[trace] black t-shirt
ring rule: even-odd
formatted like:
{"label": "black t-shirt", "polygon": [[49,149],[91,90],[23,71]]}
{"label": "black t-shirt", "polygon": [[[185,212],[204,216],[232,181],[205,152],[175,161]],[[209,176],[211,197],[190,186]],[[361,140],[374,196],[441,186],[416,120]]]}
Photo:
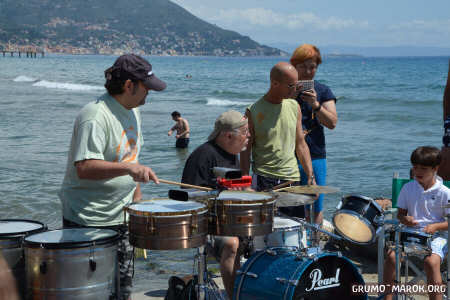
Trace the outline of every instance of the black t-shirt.
{"label": "black t-shirt", "polygon": [[240,166],[238,156],[227,152],[221,148],[212,141],[208,141],[193,151],[187,160],[184,168],[181,181],[184,183],[208,187],[216,188],[216,179],[212,169],[214,167],[220,167],[240,169]]}
{"label": "black t-shirt", "polygon": [[[300,105],[302,113],[302,124],[304,130],[311,130],[309,134],[304,137],[309,147],[310,153],[312,159],[319,159],[326,158],[326,151],[324,129],[323,125],[321,125],[317,118],[312,119],[312,109],[310,105],[306,102],[301,99],[301,93],[297,96],[297,100]],[[314,88],[317,94],[317,101],[322,104],[327,101],[332,100],[336,102],[336,98],[329,87],[315,80],[314,81]]]}

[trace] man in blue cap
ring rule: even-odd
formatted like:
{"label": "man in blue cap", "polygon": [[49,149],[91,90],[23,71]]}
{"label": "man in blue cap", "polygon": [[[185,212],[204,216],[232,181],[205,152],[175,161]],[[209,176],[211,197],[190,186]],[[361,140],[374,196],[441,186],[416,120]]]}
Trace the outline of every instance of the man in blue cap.
{"label": "man in blue cap", "polygon": [[166,88],[166,84],[155,76],[150,63],[141,57],[133,54],[127,54],[119,57],[112,66],[105,71],[106,84],[105,82],[106,93],[84,107],[76,118],[71,140],[65,177],[59,194],[63,209],[63,228],[91,227],[116,230],[121,234],[118,247],[118,256],[120,272],[120,294],[115,296],[122,300],[129,299],[131,294],[133,263],[133,248],[129,245],[127,228],[124,224],[124,206],[141,199],[141,191],[139,183],[152,181],[159,183],[157,176],[150,168],[139,163],[138,157],[144,143],[141,128],[141,117],[138,107],[144,104],[149,90],[161,91]]}

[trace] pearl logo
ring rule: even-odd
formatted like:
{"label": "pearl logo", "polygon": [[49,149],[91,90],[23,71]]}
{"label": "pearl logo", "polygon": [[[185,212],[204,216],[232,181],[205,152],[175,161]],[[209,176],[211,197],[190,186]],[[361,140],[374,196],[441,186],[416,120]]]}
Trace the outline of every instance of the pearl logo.
{"label": "pearl logo", "polygon": [[326,278],[322,279],[322,273],[320,269],[316,269],[312,270],[309,276],[310,277],[312,281],[311,286],[310,288],[306,289],[306,291],[319,290],[340,286],[339,277],[340,272],[340,268],[339,267],[336,271],[336,275],[334,277]]}

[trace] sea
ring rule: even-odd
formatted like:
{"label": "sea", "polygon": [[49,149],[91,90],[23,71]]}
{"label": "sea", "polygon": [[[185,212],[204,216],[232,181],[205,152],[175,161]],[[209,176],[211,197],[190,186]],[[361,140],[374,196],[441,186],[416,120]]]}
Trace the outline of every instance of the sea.
{"label": "sea", "polygon": [[[443,131],[442,102],[450,57],[325,57],[314,78],[329,86],[337,98],[338,123],[334,130],[326,130],[328,170],[327,185],[339,188],[341,192],[325,195],[324,216],[330,220],[341,198],[348,194],[390,198],[393,173],[398,172],[401,177],[409,177],[410,153],[418,146],[427,145],[441,147]],[[80,56],[48,54],[44,57],[33,58],[0,56],[0,131],[0,146],[0,219],[31,219],[47,224],[50,229],[61,228],[61,205],[57,195],[63,178],[74,119],[82,107],[105,92],[103,71],[113,64],[115,56],[86,55]],[[287,57],[145,57],[152,63],[155,74],[168,83],[164,92],[149,92],[145,106],[141,107],[144,142],[139,162],[152,168],[159,178],[179,182],[186,159],[195,148],[205,142],[218,115],[225,111],[232,109],[244,112],[246,107],[260,98],[269,89],[269,71],[278,61],[288,61]],[[148,251],[147,259],[136,259],[134,290],[141,291],[154,287],[167,288],[167,278],[173,275],[193,273],[195,249],[168,251]],[[176,110],[190,122],[191,139],[188,149],[175,149],[175,138],[167,136],[167,132],[173,124],[170,113]],[[171,185],[148,183],[142,185],[143,198],[166,197]]]}

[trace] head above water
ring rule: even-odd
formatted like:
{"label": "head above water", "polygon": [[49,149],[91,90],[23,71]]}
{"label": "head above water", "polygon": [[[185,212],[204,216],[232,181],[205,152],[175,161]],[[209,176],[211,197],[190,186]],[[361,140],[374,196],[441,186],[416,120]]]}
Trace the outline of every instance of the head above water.
{"label": "head above water", "polygon": [[171,114],[171,115],[174,120],[182,116],[181,115],[178,111],[173,111]]}

